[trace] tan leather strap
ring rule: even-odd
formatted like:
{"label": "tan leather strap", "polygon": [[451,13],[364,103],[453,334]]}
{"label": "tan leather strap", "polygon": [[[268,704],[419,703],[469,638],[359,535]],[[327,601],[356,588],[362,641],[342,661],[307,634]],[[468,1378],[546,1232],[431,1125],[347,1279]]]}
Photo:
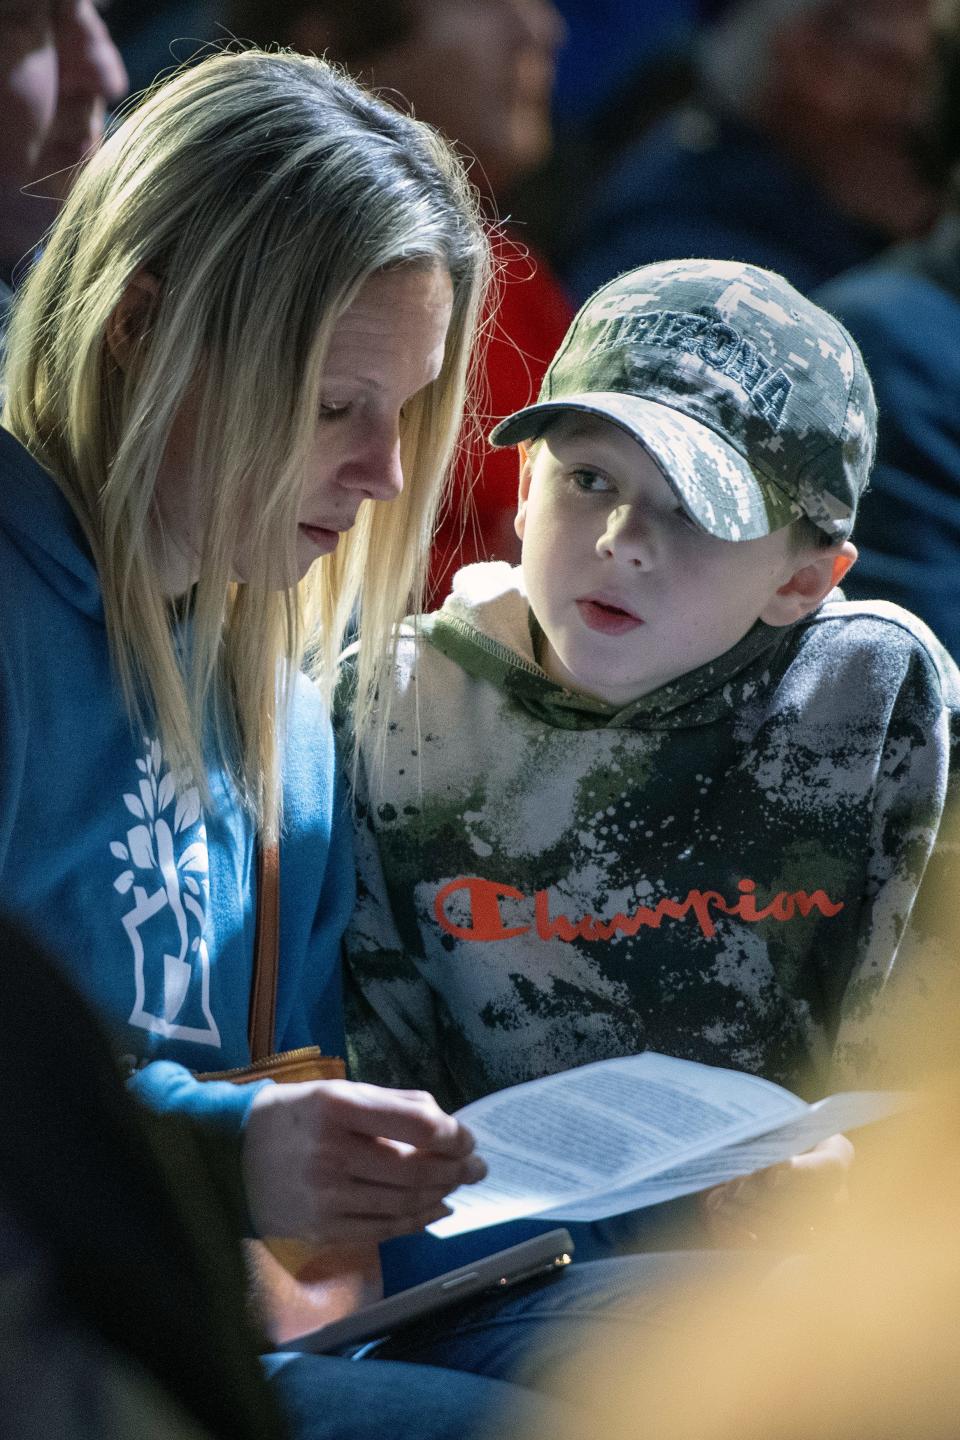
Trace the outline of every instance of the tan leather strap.
{"label": "tan leather strap", "polygon": [[275,1042],[276,999],[279,961],[279,849],[277,844],[258,846],[257,867],[257,897],[254,964],[251,988],[248,1035],[252,1062],[256,1063],[273,1053]]}

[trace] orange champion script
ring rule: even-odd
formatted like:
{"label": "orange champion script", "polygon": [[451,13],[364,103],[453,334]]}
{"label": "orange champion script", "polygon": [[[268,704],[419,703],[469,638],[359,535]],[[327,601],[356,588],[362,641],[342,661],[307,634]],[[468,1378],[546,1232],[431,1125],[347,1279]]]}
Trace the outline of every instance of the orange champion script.
{"label": "orange champion script", "polygon": [[[528,898],[515,887],[479,877],[460,877],[443,886],[435,897],[434,910],[438,924],[447,933],[461,940],[484,942],[505,940],[528,933],[533,927],[540,940],[611,940],[618,934],[633,936],[643,927],[659,929],[663,919],[680,920],[693,913],[705,938],[717,934],[711,911],[754,923],[768,919],[781,922],[807,916],[814,910],[830,918],[844,909],[843,902],[833,902],[821,888],[813,891],[778,892],[766,906],[757,908],[754,880],[744,879],[738,881],[739,897],[732,905],[717,891],[692,889],[683,901],[663,897],[654,907],[639,906],[628,915],[618,912],[611,921],[602,921],[587,913],[574,921],[563,915],[550,916],[548,891],[539,889],[534,896],[534,925],[504,925],[499,903],[502,898],[522,902]],[[465,893],[469,898],[470,926],[457,925],[446,915],[446,900],[458,893]]]}

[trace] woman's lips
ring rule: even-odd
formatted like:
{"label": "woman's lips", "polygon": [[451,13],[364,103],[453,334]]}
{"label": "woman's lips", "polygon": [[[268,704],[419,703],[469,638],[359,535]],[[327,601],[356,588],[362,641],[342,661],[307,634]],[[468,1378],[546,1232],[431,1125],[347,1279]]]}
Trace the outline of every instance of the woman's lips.
{"label": "woman's lips", "polygon": [[639,627],[644,623],[641,618],[611,603],[587,597],[576,601],[578,611],[586,626],[593,631],[609,635],[620,635]]}
{"label": "woman's lips", "polygon": [[300,523],[298,529],[304,534],[314,547],[325,552],[329,552],[336,548],[339,540],[339,531],[311,525]]}

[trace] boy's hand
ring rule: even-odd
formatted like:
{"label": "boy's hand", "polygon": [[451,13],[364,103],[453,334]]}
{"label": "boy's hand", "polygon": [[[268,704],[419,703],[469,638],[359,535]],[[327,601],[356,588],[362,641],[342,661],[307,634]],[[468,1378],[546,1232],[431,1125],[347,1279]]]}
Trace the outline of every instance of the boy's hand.
{"label": "boy's hand", "polygon": [[347,1081],[320,1081],[264,1086],[254,1098],[243,1138],[243,1172],[251,1215],[259,1234],[301,1238],[320,1244],[349,1241],[378,1241],[420,1229],[449,1212],[442,1199],[461,1184],[477,1182],[486,1172],[486,1165],[474,1152],[474,1136],[424,1092],[391,1090]]}
{"label": "boy's hand", "polygon": [[817,1231],[848,1200],[847,1179],[855,1149],[847,1137],[839,1133],[820,1142],[810,1150],[774,1166],[725,1183],[701,1193],[698,1198],[701,1219],[712,1243],[726,1247],[767,1246],[798,1248],[810,1243]]}

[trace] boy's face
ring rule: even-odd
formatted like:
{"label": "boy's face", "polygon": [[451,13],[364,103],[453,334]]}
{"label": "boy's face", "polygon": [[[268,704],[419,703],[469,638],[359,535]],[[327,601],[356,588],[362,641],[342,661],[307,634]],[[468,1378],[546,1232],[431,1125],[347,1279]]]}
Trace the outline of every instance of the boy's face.
{"label": "boy's face", "polygon": [[736,644],[760,617],[775,625],[794,618],[777,592],[790,585],[803,560],[798,556],[790,527],[757,539],[733,543],[706,534],[690,520],[656,464],[639,444],[613,424],[571,411],[556,420],[521,471],[520,498],[516,527],[522,541],[522,567],[529,600],[546,639],[541,666],[560,684],[623,705],[714,659]]}

